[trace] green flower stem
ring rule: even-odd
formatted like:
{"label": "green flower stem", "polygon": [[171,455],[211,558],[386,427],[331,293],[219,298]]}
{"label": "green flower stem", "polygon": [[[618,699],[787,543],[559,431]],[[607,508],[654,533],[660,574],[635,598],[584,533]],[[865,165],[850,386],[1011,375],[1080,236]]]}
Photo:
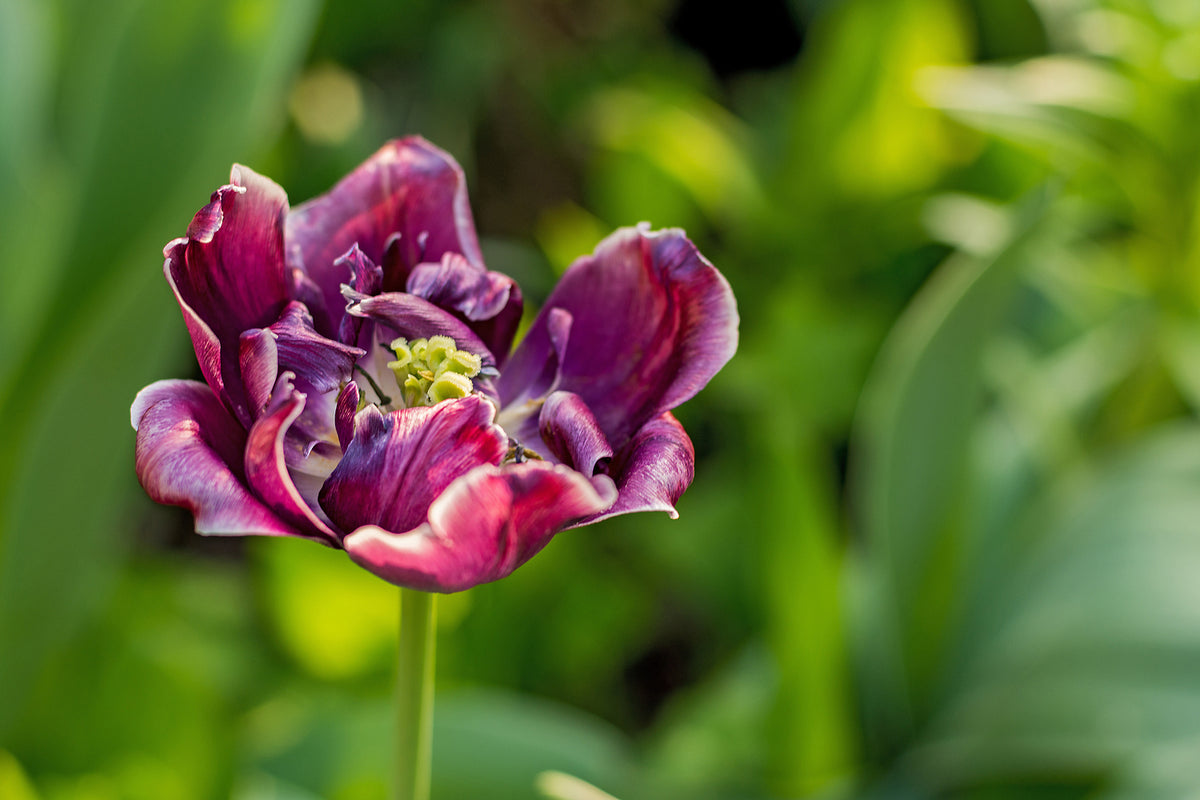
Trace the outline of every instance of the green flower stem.
{"label": "green flower stem", "polygon": [[397,735],[396,743],[397,767],[395,800],[428,800],[430,791],[430,771],[432,740],[432,717],[434,693],[434,674],[436,599],[434,594],[402,588],[400,592],[401,603],[396,701]]}

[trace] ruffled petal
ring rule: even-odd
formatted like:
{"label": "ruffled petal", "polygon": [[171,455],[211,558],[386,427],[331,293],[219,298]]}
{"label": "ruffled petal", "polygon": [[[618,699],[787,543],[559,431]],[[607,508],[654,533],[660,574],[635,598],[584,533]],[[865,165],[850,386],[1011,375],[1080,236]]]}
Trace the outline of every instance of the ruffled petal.
{"label": "ruffled petal", "polygon": [[[343,255],[335,261],[335,265],[348,271],[349,277],[345,285],[349,287],[355,295],[370,296],[378,294],[382,287],[382,270],[355,244]],[[338,309],[339,323],[337,329],[338,338],[343,342],[356,345],[360,344],[360,332],[366,322],[364,318],[344,313],[346,300],[340,296],[341,304]]]}
{"label": "ruffled petal", "polygon": [[617,451],[606,472],[616,481],[619,494],[615,503],[605,511],[580,521],[576,525],[585,525],[617,515],[645,511],[664,511],[674,518],[679,517],[674,505],[693,480],[695,457],[692,442],[677,419],[667,411],[642,427],[624,447]]}
{"label": "ruffled petal", "polygon": [[321,481],[304,482],[308,497],[298,486],[289,466],[302,475],[321,476],[332,471],[334,463],[333,454],[313,450],[306,437],[288,436],[289,430],[304,410],[306,396],[294,388],[291,373],[282,373],[265,412],[250,429],[245,448],[244,465],[248,484],[271,509],[300,535],[335,546],[338,538],[325,520],[316,503],[316,491]]}
{"label": "ruffled petal", "polygon": [[603,475],[591,481],[568,467],[538,462],[500,466],[480,466],[453,483],[429,508],[428,521],[408,532],[397,535],[376,526],[366,526],[349,534],[342,543],[353,561],[393,584],[427,591],[454,592],[505,577],[543,548],[556,533],[580,518],[595,514],[612,504],[616,493],[612,483]]}
{"label": "ruffled petal", "polygon": [[613,455],[613,450],[591,411],[579,396],[573,393],[557,391],[547,397],[539,415],[539,431],[541,439],[557,459],[564,464],[588,476],[595,474]]}
{"label": "ruffled petal", "polygon": [[[621,229],[601,242],[593,255],[576,260],[556,287],[508,366],[523,373],[536,371],[529,365],[542,363],[551,349],[550,314],[556,308],[569,312],[573,319],[557,388],[579,394],[593,412],[610,441],[619,448],[648,421],[695,395],[735,353],[738,335],[738,315],[730,285],[678,229],[652,233],[643,227]],[[504,391],[516,394],[511,384]]]}
{"label": "ruffled petal", "polygon": [[507,440],[501,428],[493,423],[494,405],[477,395],[443,402],[431,407],[412,407],[382,414],[376,406],[366,406],[355,418],[353,439],[320,494],[320,502],[326,513],[345,532],[367,525],[375,525],[389,531],[404,532],[424,521],[430,505],[455,479],[481,464],[498,464],[506,454]]}
{"label": "ruffled petal", "polygon": [[187,236],[170,242],[164,250],[164,273],[180,305],[205,379],[245,425],[251,420],[238,372],[238,339],[243,330],[267,326],[277,318],[292,290],[292,281],[283,261],[283,222],[288,210],[286,195],[277,184],[243,166],[233,166],[230,183],[213,194],[211,202],[197,213],[188,229]]}
{"label": "ruffled petal", "polygon": [[467,325],[444,310],[416,296],[394,292],[386,292],[373,297],[362,297],[350,295],[349,314],[382,323],[393,332],[391,336],[384,336],[379,341],[388,341],[396,337],[414,339],[442,335],[451,337],[458,347],[479,356],[481,360],[483,374],[495,374],[497,363],[491,351]]}
{"label": "ruffled petal", "polygon": [[337,311],[343,307],[338,287],[350,277],[334,262],[355,243],[375,264],[385,264],[384,252],[393,236],[398,233],[396,269],[403,274],[393,278],[385,275],[385,290],[401,290],[408,269],[423,261],[437,261],[447,252],[461,253],[470,263],[483,264],[470,212],[464,175],[456,161],[448,154],[419,137],[410,137],[389,142],[327,193],[297,207],[287,219],[288,263],[304,270],[323,289],[333,328],[324,332],[332,336],[340,320]]}
{"label": "ruffled petal", "polygon": [[559,308],[543,309],[535,322],[537,337],[531,340],[532,329],[525,337],[497,381],[502,406],[505,410],[524,403],[539,400],[558,388],[561,381],[561,370],[572,328],[573,320],[571,313]]}
{"label": "ruffled petal", "polygon": [[193,513],[197,533],[219,535],[298,535],[297,531],[252,494],[245,483],[242,462],[246,436],[242,426],[229,414],[208,385],[193,381],[164,379],[145,388],[137,396],[131,408],[131,420],[136,432],[136,470],[139,480],[149,496],[156,502],[185,507]]}
{"label": "ruffled petal", "polygon": [[335,428],[340,447],[343,453],[353,439],[354,421],[359,402],[360,393],[356,383],[350,382],[340,392],[337,399],[335,409]]}
{"label": "ruffled petal", "polygon": [[365,354],[363,350],[322,336],[315,330],[312,317],[301,303],[293,302],[287,306],[278,321],[268,328],[276,336],[280,371],[293,371],[297,377],[297,388],[302,391],[324,393],[337,389],[349,379],[355,361]]}
{"label": "ruffled petal", "polygon": [[522,315],[523,302],[520,290],[512,279],[505,275],[483,269],[458,254],[446,253],[440,263],[423,263],[415,267],[408,276],[405,288],[408,293],[421,297],[461,318],[484,342],[502,366],[511,348],[513,338]]}
{"label": "ruffled petal", "polygon": [[293,372],[295,389],[308,396],[304,411],[288,435],[305,437],[306,452],[320,441],[336,444],[333,422],[337,393],[350,379],[355,361],[365,353],[361,350],[324,337],[316,332],[312,318],[303,304],[293,301],[286,307],[278,320],[267,329],[253,329],[243,332],[240,338],[240,370],[252,418],[257,419],[263,412],[280,374]]}

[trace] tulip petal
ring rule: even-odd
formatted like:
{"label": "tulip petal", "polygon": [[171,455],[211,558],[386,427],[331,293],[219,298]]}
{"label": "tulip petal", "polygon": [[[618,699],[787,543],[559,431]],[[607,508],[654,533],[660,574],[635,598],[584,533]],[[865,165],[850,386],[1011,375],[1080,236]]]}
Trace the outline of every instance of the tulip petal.
{"label": "tulip petal", "polygon": [[283,221],[287,214],[287,197],[279,185],[243,166],[233,166],[230,183],[213,194],[211,202],[196,214],[185,237],[170,242],[164,250],[164,274],[180,305],[205,379],[245,425],[251,418],[237,368],[239,355],[238,338],[244,329],[264,327],[277,319],[291,292],[291,280],[283,264]]}
{"label": "tulip petal", "polygon": [[448,336],[454,340],[458,348],[463,349],[480,357],[484,374],[493,374],[497,367],[496,360],[488,347],[467,325],[444,310],[421,298],[408,294],[386,292],[373,297],[363,297],[349,294],[350,302],[347,310],[348,314],[373,320],[384,324],[393,331],[393,335],[382,337],[380,341],[388,341],[392,338],[403,337],[408,339],[427,338],[436,335]]}
{"label": "tulip petal", "polygon": [[456,479],[480,464],[499,464],[507,449],[507,437],[493,421],[495,407],[483,397],[472,395],[461,399],[445,401],[430,407],[412,407],[382,414],[376,406],[369,405],[356,415],[353,438],[321,492],[319,502],[331,519],[345,532],[367,525],[376,525],[390,531],[404,532],[422,523],[431,503]]}
{"label": "tulip petal", "polygon": [[585,525],[614,516],[643,511],[664,511],[674,518],[679,517],[675,505],[694,478],[695,457],[692,443],[679,421],[669,412],[665,412],[641,428],[623,448],[615,454],[606,471],[616,482],[619,494],[615,503],[604,512],[580,521],[577,526]]}
{"label": "tulip petal", "polygon": [[[288,467],[315,477],[332,470],[333,464],[330,454],[313,451],[306,437],[294,437],[287,435],[293,424],[304,410],[306,395],[294,389],[292,374],[284,372],[280,377],[265,412],[250,429],[244,453],[245,472],[248,483],[270,508],[302,536],[333,545],[337,544],[337,536],[322,517],[316,502],[316,489],[321,482],[305,482],[305,488],[311,489],[311,497],[305,497]],[[306,468],[308,459],[313,459],[314,463]],[[318,463],[327,462],[327,466]]]}
{"label": "tulip petal", "polygon": [[513,338],[522,315],[523,302],[520,290],[512,279],[503,274],[482,269],[458,254],[446,253],[440,263],[423,263],[416,266],[407,277],[406,291],[456,314],[481,338],[502,366],[511,348]]}
{"label": "tulip petal", "polygon": [[532,329],[522,342],[497,381],[502,405],[505,410],[523,403],[539,400],[558,388],[561,381],[561,369],[573,323],[572,314],[560,308],[551,308],[540,313],[535,323],[537,330],[536,338],[531,339]]}
{"label": "tulip petal", "polygon": [[613,451],[591,411],[579,396],[568,392],[558,391],[549,395],[542,407],[538,422],[541,439],[560,462],[588,476],[595,474],[605,461],[612,458]]}
{"label": "tulip petal", "polygon": [[358,406],[360,394],[357,384],[353,382],[349,382],[338,395],[335,408],[335,429],[343,453],[353,439],[354,421]]}
{"label": "tulip petal", "polygon": [[461,253],[470,263],[483,264],[469,208],[465,178],[457,162],[448,154],[418,136],[390,141],[327,193],[297,207],[287,218],[288,263],[304,270],[322,288],[332,323],[337,325],[337,310],[343,306],[338,288],[348,280],[344,269],[334,263],[355,243],[375,264],[384,264],[384,252],[393,234],[400,234],[398,268],[405,274],[391,280],[385,275],[385,290],[400,290],[408,269],[423,261],[437,261],[446,252]]}
{"label": "tulip petal", "polygon": [[244,331],[239,338],[239,370],[251,420],[257,419],[265,410],[279,375],[279,359],[276,334],[265,328],[255,328]]}
{"label": "tulip petal", "polygon": [[297,531],[254,496],[245,484],[242,461],[246,433],[206,384],[188,380],[164,380],[147,386],[137,396],[131,409],[131,420],[136,432],[136,470],[139,480],[149,496],[156,502],[185,507],[193,513],[197,533],[217,535],[297,535]]}
{"label": "tulip petal", "polygon": [[[382,270],[355,245],[335,261],[335,265],[346,270],[349,275],[346,285],[357,295],[371,296],[379,293],[382,287]],[[339,296],[341,303],[337,310],[337,315],[341,320],[337,328],[337,335],[340,340],[349,344],[360,345],[360,332],[366,321],[363,318],[344,313],[347,300]]]}
{"label": "tulip petal", "polygon": [[734,297],[727,281],[678,229],[651,233],[644,227],[621,229],[601,242],[593,255],[578,259],[566,272],[513,357],[510,369],[529,370],[526,360],[540,361],[550,348],[549,313],[562,308],[574,318],[557,388],[581,395],[611,442],[620,447],[645,423],[695,395],[736,352],[738,319]]}
{"label": "tulip petal", "polygon": [[364,354],[363,350],[322,336],[315,330],[312,317],[301,303],[293,302],[287,306],[277,322],[269,327],[276,336],[280,371],[293,371],[297,376],[297,388],[302,391],[324,393],[340,388],[350,377],[354,362]]}
{"label": "tulip petal", "polygon": [[616,492],[610,480],[601,475],[592,481],[568,467],[539,462],[478,467],[453,483],[429,508],[428,521],[406,533],[394,534],[375,526],[366,526],[349,534],[342,543],[353,561],[393,584],[427,591],[454,592],[503,578],[541,550],[557,532],[578,519],[601,511],[613,502]]}
{"label": "tulip petal", "polygon": [[324,337],[316,332],[312,318],[303,304],[293,301],[284,310],[279,319],[268,328],[244,331],[240,339],[240,370],[253,420],[261,416],[280,373],[293,372],[295,388],[307,396],[304,412],[292,427],[289,436],[305,437],[306,454],[318,441],[335,442],[333,419],[337,392],[350,378],[355,361],[365,353],[361,350]]}

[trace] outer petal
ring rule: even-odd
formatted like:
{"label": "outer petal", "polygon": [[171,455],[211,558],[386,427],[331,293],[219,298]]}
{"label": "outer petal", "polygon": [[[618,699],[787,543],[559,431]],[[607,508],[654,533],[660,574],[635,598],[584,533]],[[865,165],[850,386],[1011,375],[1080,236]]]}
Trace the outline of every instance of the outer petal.
{"label": "outer petal", "polygon": [[513,338],[522,315],[523,301],[519,288],[511,278],[500,273],[484,270],[457,254],[446,253],[440,263],[424,263],[415,267],[407,278],[406,291],[456,314],[481,338],[502,365],[511,348]]}
{"label": "outer petal", "polygon": [[228,412],[207,385],[195,381],[165,380],[148,386],[138,394],[131,409],[131,419],[136,432],[136,469],[139,480],[150,497],[158,503],[183,506],[193,513],[197,533],[223,535],[296,535],[297,531],[256,498],[246,486],[243,475],[242,457],[246,436],[240,425]]}
{"label": "outer petal", "polygon": [[[507,370],[530,372],[530,364],[541,363],[551,346],[549,324],[552,309],[564,309],[574,318],[557,388],[578,393],[594,413],[610,441],[620,447],[646,422],[695,395],[736,352],[738,317],[730,285],[678,229],[652,233],[641,227],[618,230],[598,245],[594,255],[577,260],[555,288]],[[506,384],[506,394],[514,391]]]}
{"label": "outer petal", "polygon": [[463,399],[446,401],[431,407],[413,407],[383,414],[372,405],[357,414],[353,439],[320,494],[320,503],[331,519],[346,532],[365,525],[376,525],[390,531],[403,532],[417,526],[426,518],[430,504],[456,479],[481,464],[498,464],[504,456],[508,443],[503,431],[493,423],[494,405],[474,394]]}
{"label": "outer petal", "polygon": [[[343,307],[338,288],[350,278],[344,267],[335,266],[335,260],[356,243],[373,262],[382,264],[385,249],[392,234],[400,233],[399,266],[404,272],[422,261],[438,261],[445,252],[459,252],[474,264],[483,264],[469,208],[465,180],[461,168],[450,155],[417,136],[389,142],[326,194],[298,206],[287,219],[288,263],[301,268],[322,287],[330,315]],[[396,290],[403,287],[403,277],[389,282],[385,275],[385,289]],[[330,321],[335,332],[338,321],[336,317]]]}
{"label": "outer petal", "polygon": [[616,453],[607,471],[617,483],[619,495],[615,503],[604,512],[580,521],[577,525],[585,525],[617,515],[643,511],[665,511],[673,518],[679,517],[674,505],[693,480],[695,456],[692,443],[682,426],[671,413],[667,412],[648,423],[634,435],[630,442]]}
{"label": "outer petal", "polygon": [[[284,373],[277,384],[264,415],[251,428],[246,444],[244,462],[247,482],[272,510],[302,536],[333,545],[339,539],[310,503],[315,504],[315,490],[308,499],[301,492],[288,468],[289,464],[302,465],[308,458],[325,459],[325,455],[318,453],[311,454],[303,437],[288,437],[289,429],[304,410],[306,396],[294,389],[291,373]],[[306,471],[312,475],[325,471],[318,466]]]}
{"label": "outer petal", "polygon": [[616,491],[603,475],[593,482],[568,467],[538,462],[515,465],[478,467],[452,484],[429,508],[428,521],[411,531],[397,535],[373,526],[362,527],[347,536],[342,544],[355,562],[393,584],[429,591],[456,592],[506,576],[544,547],[554,534],[575,520],[598,512],[612,503]]}
{"label": "outer petal", "polygon": [[195,216],[185,237],[169,243],[164,250],[164,273],[180,305],[205,379],[244,423],[249,423],[249,413],[237,369],[239,335],[245,329],[266,326],[276,319],[288,298],[293,284],[283,265],[283,220],[287,213],[287,197],[277,183],[237,164],[232,169],[231,183],[213,194],[211,202]]}

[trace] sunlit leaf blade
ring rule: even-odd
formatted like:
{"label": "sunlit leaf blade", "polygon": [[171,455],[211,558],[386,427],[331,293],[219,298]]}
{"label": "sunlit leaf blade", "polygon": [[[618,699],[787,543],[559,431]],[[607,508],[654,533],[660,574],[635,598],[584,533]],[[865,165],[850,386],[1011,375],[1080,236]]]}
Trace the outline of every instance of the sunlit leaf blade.
{"label": "sunlit leaf blade", "polygon": [[1007,312],[1029,249],[1030,233],[1026,230],[996,255],[985,260],[960,256],[948,261],[910,307],[887,341],[860,403],[855,452],[857,514],[867,549],[855,603],[868,714],[876,715],[881,747],[890,747],[923,712],[939,672],[943,648],[956,611],[953,598],[961,589],[962,527],[971,432],[984,399],[981,368],[984,349]]}
{"label": "sunlit leaf blade", "polygon": [[39,294],[18,299],[36,314],[23,317],[17,369],[0,387],[0,732],[13,723],[39,664],[106,595],[129,539],[128,520],[121,512],[136,488],[131,469],[113,468],[132,454],[127,407],[139,386],[185,368],[186,339],[160,273],[162,243],[183,232],[190,215],[223,180],[233,159],[246,159],[281,112],[280,87],[295,66],[315,19],[316,2],[288,3],[258,0],[248,3],[128,4],[106,15],[64,2],[64,41],[79,42],[95,57],[87,70],[70,71],[57,88],[64,100],[75,98],[81,86],[94,90],[87,103],[76,103],[55,122],[79,205],[77,212],[47,217],[20,236],[41,235],[50,243],[46,261],[28,264],[58,278],[23,284]]}
{"label": "sunlit leaf blade", "polygon": [[1064,482],[1015,535],[1032,544],[994,596],[988,637],[973,653],[959,686],[909,760],[931,785],[945,788],[992,784],[1009,786],[1070,782],[1095,786],[1113,783],[1115,796],[1140,796],[1135,789],[1188,788],[1196,764],[1170,754],[1192,752],[1200,738],[1200,692],[1194,678],[1200,666],[1200,608],[1194,576],[1200,572],[1200,542],[1194,522],[1200,515],[1200,431],[1190,425],[1171,426],[1093,471],[1083,470]]}

